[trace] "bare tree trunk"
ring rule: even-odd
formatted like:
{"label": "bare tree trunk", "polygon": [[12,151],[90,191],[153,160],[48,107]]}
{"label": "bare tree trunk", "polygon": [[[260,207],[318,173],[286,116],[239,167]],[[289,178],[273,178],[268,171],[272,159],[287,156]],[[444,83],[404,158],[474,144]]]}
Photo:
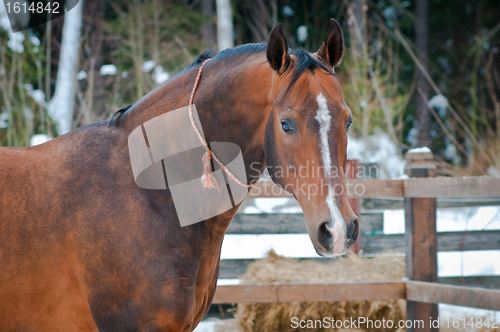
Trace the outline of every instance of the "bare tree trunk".
{"label": "bare tree trunk", "polygon": [[[425,78],[420,69],[417,69],[417,82],[416,91],[421,91],[423,95],[417,94],[417,102],[416,117],[418,121],[418,146],[429,146],[431,142],[430,131],[430,124],[431,120],[430,113],[427,107],[427,102],[429,94],[429,87]],[[416,0],[416,12],[415,31],[417,51],[417,55],[419,60],[426,70],[428,63],[428,25],[427,21],[428,15],[428,0]]]}
{"label": "bare tree trunk", "polygon": [[87,8],[85,13],[86,25],[86,30],[89,29],[89,34],[88,43],[91,51],[90,55],[89,78],[89,85],[87,103],[89,114],[94,116],[89,119],[85,119],[84,123],[89,120],[93,122],[96,118],[100,120],[103,119],[103,115],[107,117],[106,102],[106,91],[103,76],[99,74],[101,66],[103,65],[102,49],[103,41],[103,9],[100,1],[89,1],[87,4]]}
{"label": "bare tree trunk", "polygon": [[[348,22],[350,43],[351,47],[350,49],[353,66],[356,70],[357,79],[364,79],[368,76],[368,72],[365,60],[368,58],[366,48],[367,44],[366,37],[366,0],[355,0],[350,3],[348,10]],[[364,89],[359,92],[363,95],[359,97],[366,102],[359,104],[362,112],[362,135],[364,140],[368,136],[368,132],[370,116],[370,107],[367,102],[369,98],[365,89]]]}
{"label": "bare tree trunk", "polygon": [[61,48],[60,53],[55,93],[48,107],[49,114],[57,124],[58,132],[60,136],[70,131],[72,126],[75,101],[76,86],[76,75],[78,67],[80,39],[80,32],[82,21],[82,0],[80,0],[70,11],[65,14]]}
{"label": "bare tree trunk", "polygon": [[[204,45],[208,46],[212,45],[215,41],[215,32],[213,18],[212,21],[208,22],[201,27],[202,36]],[[214,17],[214,0],[201,0],[201,8],[202,14],[210,17]]]}
{"label": "bare tree trunk", "polygon": [[353,13],[356,18],[356,20],[360,30],[362,41],[359,42],[366,42],[366,8],[367,10],[366,4],[366,0],[355,0],[351,3],[353,3]]}
{"label": "bare tree trunk", "polygon": [[353,0],[350,5],[351,7],[349,11],[351,13],[349,17],[348,23],[349,27],[349,34],[351,42],[351,50],[353,54],[357,61],[361,61],[365,58],[363,53],[366,51],[366,0]]}
{"label": "bare tree trunk", "polygon": [[216,0],[217,8],[217,36],[218,50],[221,51],[228,48],[232,48],[234,46],[233,39],[233,32],[232,13],[230,0]]}

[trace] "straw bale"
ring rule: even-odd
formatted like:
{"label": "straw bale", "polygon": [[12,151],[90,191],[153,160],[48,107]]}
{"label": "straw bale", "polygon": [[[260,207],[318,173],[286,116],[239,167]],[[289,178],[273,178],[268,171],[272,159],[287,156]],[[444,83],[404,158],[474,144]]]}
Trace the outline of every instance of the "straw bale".
{"label": "straw bale", "polygon": [[[310,282],[315,283],[330,282],[378,281],[401,280],[405,275],[405,265],[403,256],[387,255],[368,259],[352,254],[345,258],[340,258],[328,263],[323,263],[311,260],[300,260],[282,257],[270,250],[267,257],[250,265],[245,273],[240,278],[243,283],[275,283]],[[297,331],[291,327],[291,317],[296,317],[300,320],[316,320],[325,317],[332,317],[337,320],[361,317],[365,317],[374,321],[378,319],[396,320],[405,319],[405,300],[396,301],[353,301],[331,302],[287,303],[238,304],[235,316],[245,332],[255,331],[266,332]],[[398,329],[371,329],[364,327],[366,331],[395,331]],[[323,331],[328,330],[323,328],[313,328],[306,331]]]}

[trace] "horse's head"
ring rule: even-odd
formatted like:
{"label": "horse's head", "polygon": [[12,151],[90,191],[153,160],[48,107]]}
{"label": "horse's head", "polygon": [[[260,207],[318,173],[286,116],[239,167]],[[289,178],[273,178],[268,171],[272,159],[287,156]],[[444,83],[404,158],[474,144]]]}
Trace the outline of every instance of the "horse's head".
{"label": "horse's head", "polygon": [[342,254],[358,239],[359,223],[348,202],[345,190],[344,169],[346,161],[347,133],[352,119],[350,109],[345,103],[341,86],[333,70],[341,61],[344,49],[343,37],[340,25],[332,18],[325,41],[316,53],[309,53],[303,50],[290,51],[280,25],[276,26],[271,33],[266,52],[269,64],[276,73],[274,78],[273,87],[278,95],[274,100],[266,128],[265,148],[267,168],[274,182],[293,194],[303,209],[310,238],[318,254],[324,256]]}

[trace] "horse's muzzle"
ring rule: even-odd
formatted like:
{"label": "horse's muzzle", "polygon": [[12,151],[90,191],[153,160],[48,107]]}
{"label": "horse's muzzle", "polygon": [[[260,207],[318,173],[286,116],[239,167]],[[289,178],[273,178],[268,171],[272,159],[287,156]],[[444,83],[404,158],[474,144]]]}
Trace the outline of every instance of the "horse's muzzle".
{"label": "horse's muzzle", "polygon": [[345,253],[350,246],[356,242],[359,234],[359,221],[357,217],[348,224],[345,231],[341,222],[334,222],[332,227],[332,221],[326,221],[320,224],[317,230],[317,240],[321,248],[315,248],[317,253],[321,256],[326,256],[341,255]]}

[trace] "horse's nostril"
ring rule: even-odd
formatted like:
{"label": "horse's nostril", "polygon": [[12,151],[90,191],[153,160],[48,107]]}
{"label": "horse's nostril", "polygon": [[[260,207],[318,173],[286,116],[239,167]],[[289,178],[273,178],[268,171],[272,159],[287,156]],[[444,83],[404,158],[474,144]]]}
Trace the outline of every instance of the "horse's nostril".
{"label": "horse's nostril", "polygon": [[318,231],[317,238],[320,245],[327,249],[332,248],[333,246],[333,237],[329,230],[327,228],[327,222],[323,222],[318,228]]}
{"label": "horse's nostril", "polygon": [[357,217],[356,219],[351,222],[348,226],[347,228],[347,232],[346,236],[348,240],[348,245],[351,245],[355,243],[358,237],[359,231],[359,221]]}

